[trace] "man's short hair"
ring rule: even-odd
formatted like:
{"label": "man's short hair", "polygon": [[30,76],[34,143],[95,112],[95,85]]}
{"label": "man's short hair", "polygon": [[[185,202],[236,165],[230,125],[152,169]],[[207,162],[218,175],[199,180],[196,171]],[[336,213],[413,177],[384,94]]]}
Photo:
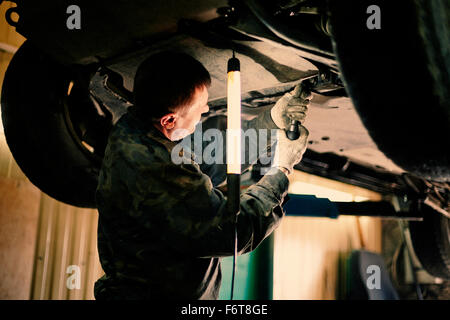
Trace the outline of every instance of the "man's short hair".
{"label": "man's short hair", "polygon": [[193,98],[197,88],[209,87],[211,83],[210,74],[201,63],[189,55],[184,53],[165,51],[153,55],[149,57],[140,64],[135,76],[133,93],[136,110],[145,120],[157,121],[164,115],[189,105]]}

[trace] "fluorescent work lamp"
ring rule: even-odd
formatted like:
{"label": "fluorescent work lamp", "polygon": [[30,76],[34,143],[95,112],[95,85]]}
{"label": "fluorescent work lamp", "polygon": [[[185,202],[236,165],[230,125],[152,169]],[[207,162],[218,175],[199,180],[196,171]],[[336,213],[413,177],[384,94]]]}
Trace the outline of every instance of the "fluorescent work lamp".
{"label": "fluorescent work lamp", "polygon": [[241,94],[240,71],[240,61],[235,57],[233,51],[233,57],[228,60],[227,99],[227,138],[226,149],[227,171],[228,209],[231,214],[238,214],[239,210],[240,194],[241,153]]}
{"label": "fluorescent work lamp", "polygon": [[240,70],[240,61],[233,56],[228,62],[227,98],[227,174],[241,174],[241,93]]}
{"label": "fluorescent work lamp", "polygon": [[227,167],[227,208],[228,214],[235,217],[234,244],[234,252],[230,299],[233,300],[234,285],[234,281],[236,270],[237,244],[237,218],[240,208],[240,184],[241,162],[241,94],[240,71],[240,61],[235,57],[233,51],[233,57],[228,60],[228,64],[227,71],[228,75],[227,82],[227,143],[226,147]]}

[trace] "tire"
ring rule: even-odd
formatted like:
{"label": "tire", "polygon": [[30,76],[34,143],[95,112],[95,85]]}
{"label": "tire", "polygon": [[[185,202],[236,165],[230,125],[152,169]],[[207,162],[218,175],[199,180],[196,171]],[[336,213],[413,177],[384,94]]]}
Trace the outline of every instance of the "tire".
{"label": "tire", "polygon": [[6,140],[14,158],[21,169],[33,184],[50,196],[58,200],[71,205],[88,208],[95,208],[95,192],[100,164],[87,154],[76,141],[68,123],[64,107],[64,103],[71,77],[70,72],[36,49],[28,40],[22,45],[13,58],[7,70],[4,81],[1,98],[2,116]]}
{"label": "tire", "polygon": [[423,221],[412,221],[409,223],[409,227],[414,250],[418,258],[425,270],[433,276],[445,279],[450,280],[450,219],[439,213],[424,204],[422,210],[424,217]]}
{"label": "tire", "polygon": [[[330,21],[332,32],[333,46],[347,91],[352,99],[356,109],[373,140],[381,151],[403,169],[427,179],[439,181],[450,181],[450,101],[450,44],[447,37],[450,32],[450,3],[446,0],[425,0],[395,1],[387,0],[337,1],[330,1]],[[366,11],[370,5],[377,5],[381,11],[381,29],[369,30],[366,24],[369,15]]]}

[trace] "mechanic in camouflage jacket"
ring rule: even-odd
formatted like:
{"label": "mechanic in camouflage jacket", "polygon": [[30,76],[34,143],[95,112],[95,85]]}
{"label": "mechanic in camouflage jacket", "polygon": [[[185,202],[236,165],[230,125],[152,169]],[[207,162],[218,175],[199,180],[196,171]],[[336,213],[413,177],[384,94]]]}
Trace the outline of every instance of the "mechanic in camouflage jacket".
{"label": "mechanic in camouflage jacket", "polygon": [[[200,62],[185,54],[169,52],[164,52],[152,56],[141,64],[136,74],[134,88],[135,104],[114,126],[110,134],[100,174],[96,196],[99,214],[98,235],[98,247],[100,259],[105,275],[96,282],[94,292],[97,299],[217,299],[221,282],[220,257],[234,255],[234,226],[235,218],[227,214],[225,197],[215,186],[225,178],[224,166],[201,166],[196,163],[193,155],[181,154],[190,160],[175,165],[170,154],[180,140],[193,133],[202,113],[208,112],[208,89],[211,81],[209,73]],[[287,176],[301,159],[306,148],[307,130],[301,125],[301,137],[295,141],[290,141],[278,130],[275,156],[270,170],[260,181],[246,189],[241,195],[237,225],[239,254],[252,251],[278,226],[283,215],[281,204],[287,192],[289,182]],[[250,121],[243,121],[242,128],[269,129],[284,129],[289,125],[291,117],[303,122],[310,96],[297,86],[292,93],[285,94],[274,106]]]}

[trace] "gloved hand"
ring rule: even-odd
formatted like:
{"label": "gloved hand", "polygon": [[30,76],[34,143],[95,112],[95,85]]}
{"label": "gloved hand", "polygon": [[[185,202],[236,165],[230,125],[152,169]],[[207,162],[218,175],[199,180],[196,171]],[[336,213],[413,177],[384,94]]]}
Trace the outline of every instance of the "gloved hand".
{"label": "gloved hand", "polygon": [[300,137],[296,140],[290,140],[287,138],[285,130],[277,130],[277,143],[275,151],[274,158],[273,162],[271,166],[276,168],[279,167],[287,169],[287,174],[293,173],[293,167],[301,161],[303,155],[306,150],[307,146],[307,141],[309,133],[307,129],[303,126],[299,124]]}
{"label": "gloved hand", "polygon": [[277,101],[275,105],[271,110],[271,116],[273,121],[280,129],[284,129],[288,128],[292,120],[297,120],[302,124],[306,116],[307,107],[313,95],[299,83],[292,91],[287,93],[281,98]]}

